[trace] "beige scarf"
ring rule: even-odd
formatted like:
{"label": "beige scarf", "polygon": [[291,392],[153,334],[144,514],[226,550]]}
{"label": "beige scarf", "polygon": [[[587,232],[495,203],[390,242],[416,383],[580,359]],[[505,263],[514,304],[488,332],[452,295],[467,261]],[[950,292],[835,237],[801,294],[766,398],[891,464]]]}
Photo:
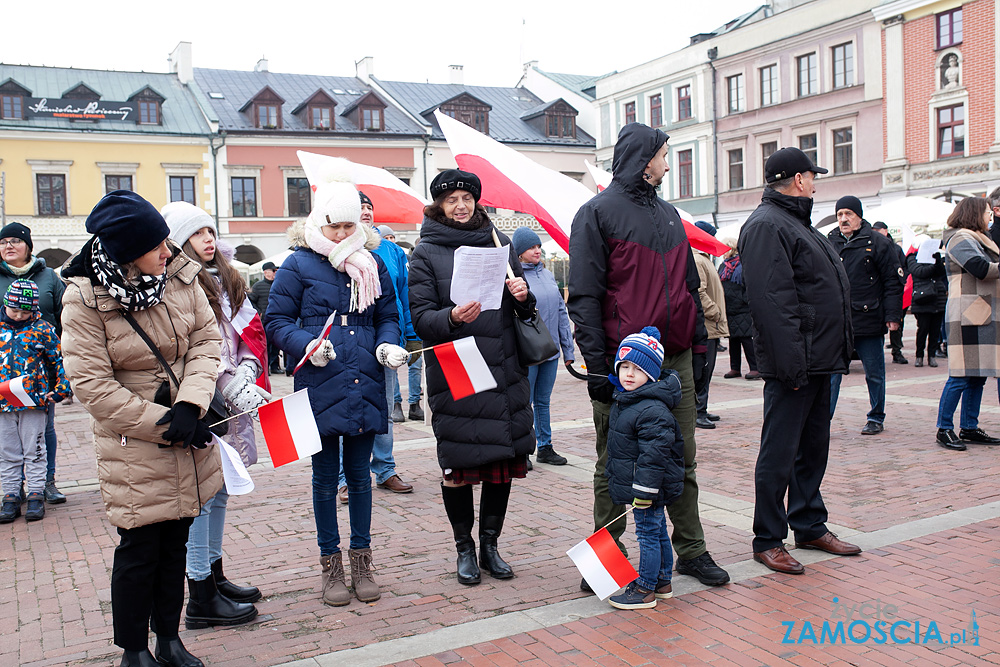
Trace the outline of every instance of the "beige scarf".
{"label": "beige scarf", "polygon": [[373,305],[382,292],[378,272],[377,264],[373,256],[366,248],[377,237],[375,232],[367,225],[360,223],[356,225],[354,233],[337,244],[324,235],[318,222],[314,217],[310,216],[305,225],[304,232],[305,239],[310,248],[321,255],[326,256],[333,267],[340,272],[345,272],[352,278],[351,287],[350,311],[361,312]]}

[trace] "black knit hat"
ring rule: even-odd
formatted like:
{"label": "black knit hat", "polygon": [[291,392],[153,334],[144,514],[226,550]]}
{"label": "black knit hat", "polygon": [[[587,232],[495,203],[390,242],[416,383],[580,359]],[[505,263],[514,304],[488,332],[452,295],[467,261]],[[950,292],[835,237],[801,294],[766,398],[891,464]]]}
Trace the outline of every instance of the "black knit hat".
{"label": "black knit hat", "polygon": [[33,243],[31,237],[31,233],[29,228],[22,224],[17,222],[12,222],[0,229],[0,239],[9,238],[16,238],[20,239],[26,243],[29,250],[29,255],[33,250]]}
{"label": "black knit hat", "polygon": [[847,209],[853,211],[859,218],[863,218],[863,209],[861,201],[856,196],[847,195],[840,198],[837,202],[834,209],[835,213],[843,209]]}
{"label": "black knit hat", "polygon": [[134,260],[154,249],[169,236],[170,230],[159,211],[152,205],[136,193],[125,190],[118,190],[109,193],[103,197],[93,209],[86,222],[86,231],[98,237],[109,258],[120,265]]}
{"label": "black knit hat", "polygon": [[432,181],[430,187],[430,194],[433,199],[444,193],[456,190],[463,190],[469,192],[477,203],[481,197],[481,181],[477,175],[456,169],[452,169],[439,173]]}
{"label": "black knit hat", "polygon": [[362,205],[367,204],[373,208],[373,204],[371,199],[362,191],[359,190],[360,201]]}

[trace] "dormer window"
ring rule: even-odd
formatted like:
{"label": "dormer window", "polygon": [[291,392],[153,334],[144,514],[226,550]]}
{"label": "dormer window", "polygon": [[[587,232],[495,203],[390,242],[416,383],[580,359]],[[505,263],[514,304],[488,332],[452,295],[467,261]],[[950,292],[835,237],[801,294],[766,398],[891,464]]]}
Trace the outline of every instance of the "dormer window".
{"label": "dormer window", "polygon": [[135,102],[137,114],[135,116],[137,124],[143,124],[160,125],[162,122],[161,106],[165,98],[154,90],[148,86],[129,97],[129,101]]}
{"label": "dormer window", "polygon": [[576,128],[575,121],[576,111],[571,108],[567,105],[556,105],[546,111],[546,135],[553,138],[576,138]]}
{"label": "dormer window", "polygon": [[335,129],[334,108],[337,103],[324,89],[319,89],[292,110],[292,115],[298,117],[303,124],[310,129],[319,130],[331,130]]}
{"label": "dormer window", "polygon": [[482,101],[464,92],[458,96],[446,101],[440,105],[441,112],[471,127],[484,134],[489,134],[489,114],[491,107]]}
{"label": "dormer window", "polygon": [[9,120],[24,120],[24,99],[31,96],[30,91],[17,83],[12,79],[8,79],[0,85],[0,119]]}
{"label": "dormer window", "polygon": [[240,108],[241,112],[251,111],[254,127],[262,129],[282,129],[282,106],[285,101],[268,86],[266,86]]}
{"label": "dormer window", "polygon": [[379,132],[385,131],[385,113],[386,105],[374,92],[367,92],[350,103],[342,114],[352,120],[361,131]]}
{"label": "dormer window", "polygon": [[274,129],[278,127],[278,105],[266,104],[255,105],[256,110],[257,126],[258,128]]}
{"label": "dormer window", "polygon": [[309,108],[310,128],[315,129],[328,130],[332,129],[332,107],[328,106],[311,106]]}
{"label": "dormer window", "polygon": [[365,130],[372,131],[384,131],[383,109],[378,107],[369,107],[361,107],[362,126]]}

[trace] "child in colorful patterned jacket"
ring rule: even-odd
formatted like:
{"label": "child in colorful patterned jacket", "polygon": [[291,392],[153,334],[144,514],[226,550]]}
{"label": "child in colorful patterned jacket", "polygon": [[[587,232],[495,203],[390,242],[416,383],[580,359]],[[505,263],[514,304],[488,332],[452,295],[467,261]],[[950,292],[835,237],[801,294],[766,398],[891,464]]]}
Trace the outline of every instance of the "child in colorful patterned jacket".
{"label": "child in colorful patterned jacket", "polygon": [[28,491],[25,517],[29,522],[44,518],[44,489],[46,474],[46,450],[44,436],[46,421],[46,405],[72,396],[63,368],[60,342],[54,327],[40,317],[39,305],[39,289],[33,281],[20,279],[12,283],[3,298],[4,307],[0,319],[0,487],[4,493],[0,513],[0,523],[9,523],[19,516],[22,499],[20,491],[22,467]]}

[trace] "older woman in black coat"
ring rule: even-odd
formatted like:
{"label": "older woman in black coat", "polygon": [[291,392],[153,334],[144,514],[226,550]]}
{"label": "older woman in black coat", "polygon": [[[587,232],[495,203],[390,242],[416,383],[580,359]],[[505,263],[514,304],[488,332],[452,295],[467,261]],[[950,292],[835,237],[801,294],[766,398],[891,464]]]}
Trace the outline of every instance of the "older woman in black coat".
{"label": "older woman in black coat", "polygon": [[[458,582],[469,585],[480,583],[480,566],[497,579],[513,578],[512,568],[499,556],[496,544],[504,523],[512,479],[526,477],[528,455],[534,451],[535,440],[527,370],[518,363],[513,318],[530,316],[536,300],[529,292],[519,262],[511,249],[509,263],[516,277],[506,281],[500,310],[482,310],[479,302],[456,304],[449,298],[455,251],[459,246],[494,247],[496,236],[503,245],[511,245],[506,236],[497,233],[479,201],[482,185],[476,174],[451,169],[438,175],[429,187],[435,202],[426,208],[420,240],[410,260],[409,295],[413,326],[427,347],[472,336],[497,384],[496,388],[454,401],[436,356],[429,354],[426,369],[428,395],[439,463],[443,471],[442,495],[456,541]],[[477,567],[475,543],[471,535],[475,518],[472,485],[483,482],[480,507],[480,559]]]}

